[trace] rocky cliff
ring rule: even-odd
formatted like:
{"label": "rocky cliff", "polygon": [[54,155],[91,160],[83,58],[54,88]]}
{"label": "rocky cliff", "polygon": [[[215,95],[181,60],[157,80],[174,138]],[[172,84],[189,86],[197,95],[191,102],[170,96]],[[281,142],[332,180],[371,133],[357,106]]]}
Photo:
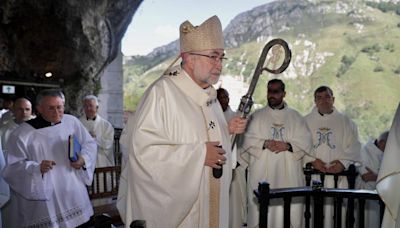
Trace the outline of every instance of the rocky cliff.
{"label": "rocky cliff", "polygon": [[[121,39],[135,12],[142,0],[64,0],[60,1],[46,0],[1,0],[0,6],[0,80],[56,84],[60,85],[67,94],[67,109],[73,112],[77,109],[77,101],[83,94],[94,93],[98,92],[99,73],[115,58],[118,53]],[[43,77],[46,72],[51,72],[54,77],[48,78]]]}

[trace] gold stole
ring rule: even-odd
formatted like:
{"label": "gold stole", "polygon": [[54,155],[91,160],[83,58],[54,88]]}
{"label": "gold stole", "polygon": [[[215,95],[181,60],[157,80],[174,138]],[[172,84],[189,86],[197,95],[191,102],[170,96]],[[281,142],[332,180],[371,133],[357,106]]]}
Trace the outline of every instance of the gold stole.
{"label": "gold stole", "polygon": [[[172,68],[165,74],[170,76],[169,77],[182,91],[186,95],[195,101],[201,108],[204,118],[205,122],[205,126],[207,130],[208,141],[220,141],[222,144],[222,138],[220,128],[217,117],[214,112],[213,105],[221,105],[217,102],[216,95],[216,90],[210,86],[210,87],[204,90],[195,83],[187,73],[178,66]],[[208,167],[205,167],[209,172],[209,228],[219,228],[220,196],[220,179],[213,178],[212,172],[212,168]]]}
{"label": "gold stole", "polygon": [[[220,179],[214,178],[212,172],[212,168],[209,168],[209,188],[210,186],[209,193],[209,228],[218,228],[219,226],[220,197]],[[206,123],[207,130],[208,136],[208,141],[218,141],[222,143],[221,138],[221,133],[219,124],[216,116],[212,107],[214,105],[216,105],[215,90],[210,88],[208,92],[210,93],[210,100],[206,102],[206,104],[201,107]]]}

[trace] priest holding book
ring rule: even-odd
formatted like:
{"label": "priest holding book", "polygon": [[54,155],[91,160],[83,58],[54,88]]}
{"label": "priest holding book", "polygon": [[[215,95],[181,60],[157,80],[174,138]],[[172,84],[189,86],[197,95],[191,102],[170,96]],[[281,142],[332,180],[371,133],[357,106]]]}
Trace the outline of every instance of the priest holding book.
{"label": "priest holding book", "polygon": [[[19,214],[18,224],[22,227],[76,227],[88,221],[93,213],[86,186],[92,183],[97,153],[96,143],[78,119],[70,115],[64,114],[64,96],[60,90],[42,90],[36,98],[37,109],[39,113],[38,117],[21,124],[11,135],[7,145],[9,149],[8,163],[3,172],[3,176],[17,194],[18,210],[14,212]],[[77,160],[69,160],[69,138],[72,134],[81,147],[81,151],[77,151]]]}

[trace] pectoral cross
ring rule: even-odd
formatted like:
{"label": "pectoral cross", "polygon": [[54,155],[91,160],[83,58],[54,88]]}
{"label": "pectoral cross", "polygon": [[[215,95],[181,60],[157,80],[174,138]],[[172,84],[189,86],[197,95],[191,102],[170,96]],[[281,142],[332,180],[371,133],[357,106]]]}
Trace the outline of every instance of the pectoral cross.
{"label": "pectoral cross", "polygon": [[214,129],[215,125],[216,126],[215,122],[211,121],[210,121],[208,125],[209,125],[209,129],[208,127],[209,130],[210,128],[213,129]]}

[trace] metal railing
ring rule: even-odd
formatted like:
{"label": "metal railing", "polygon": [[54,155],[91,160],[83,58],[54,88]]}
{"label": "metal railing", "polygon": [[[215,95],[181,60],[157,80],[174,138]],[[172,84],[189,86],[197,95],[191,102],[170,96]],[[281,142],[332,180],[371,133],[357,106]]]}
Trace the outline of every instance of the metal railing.
{"label": "metal railing", "polygon": [[114,152],[114,161],[116,166],[120,166],[121,164],[122,155],[119,141],[121,136],[122,132],[123,129],[119,128],[114,128],[114,148],[113,146]]}
{"label": "metal railing", "polygon": [[[290,207],[292,198],[297,197],[309,197],[313,199],[313,217],[314,227],[323,228],[323,214],[324,198],[331,197],[335,199],[335,206],[337,215],[341,214],[343,200],[345,199],[358,200],[358,223],[360,228],[364,228],[364,220],[365,200],[378,200],[380,204],[380,208],[381,222],[384,210],[384,205],[376,191],[366,190],[343,189],[329,188],[315,188],[309,186],[293,188],[288,188],[270,189],[268,183],[262,182],[254,192],[257,197],[260,206],[259,217],[259,228],[268,228],[268,208],[270,199],[282,198],[284,202],[284,217],[283,215],[284,228],[290,228]],[[335,227],[341,227],[342,221],[341,222],[342,216],[335,216]],[[354,227],[354,223],[351,222],[351,218],[346,217],[346,228]],[[354,211],[354,204],[347,204],[347,210]],[[305,203],[310,207],[311,201]]]}
{"label": "metal railing", "polygon": [[[297,197],[303,197],[305,200],[305,205],[304,220],[305,228],[309,228],[311,223],[311,204],[313,204],[313,218],[314,227],[320,228],[324,226],[324,214],[323,207],[325,198],[333,198],[333,205],[334,211],[333,222],[335,228],[341,228],[342,224],[342,210],[343,202],[346,202],[347,207],[346,214],[346,227],[353,227],[355,223],[354,211],[355,207],[355,199],[358,203],[358,227],[364,227],[364,213],[366,200],[378,200],[380,205],[380,217],[382,222],[384,208],[384,204],[375,191],[367,190],[354,190],[356,178],[358,174],[356,168],[352,163],[347,170],[337,173],[325,173],[315,170],[309,162],[303,170],[307,186],[294,188],[284,188],[270,189],[268,183],[264,182],[259,184],[258,190],[254,191],[259,201],[260,207],[259,228],[267,228],[268,222],[268,209],[270,199],[280,198],[283,199],[284,216],[283,217],[284,227],[290,227],[290,209],[292,198]],[[338,189],[338,183],[341,176],[346,177],[348,183],[349,189]],[[333,176],[334,184],[334,188],[324,188],[324,183],[327,176]],[[318,175],[321,182],[316,182],[311,186],[312,175]]]}
{"label": "metal railing", "polygon": [[[320,171],[313,168],[311,163],[307,163],[305,168],[303,170],[305,177],[306,182],[306,186],[311,186],[311,180],[313,175],[319,176],[321,182],[320,185],[321,188],[324,187],[325,177],[329,176],[333,176],[334,184],[334,188],[338,188],[339,177],[346,177],[348,184],[348,189],[355,189],[355,183],[358,173],[356,169],[355,165],[351,164],[348,169],[343,171],[339,173],[325,173]],[[305,198],[305,211],[304,215],[305,219],[305,228],[309,228],[310,226],[311,211],[310,210],[310,196],[306,195]],[[354,210],[346,210],[346,223],[354,224]],[[341,215],[341,211],[338,210],[342,208],[337,208],[336,199],[334,197],[334,213],[333,217],[336,218],[336,217]],[[354,201],[351,197],[347,202],[349,208],[354,208]],[[334,227],[338,227],[337,221],[335,218],[334,222]]]}

